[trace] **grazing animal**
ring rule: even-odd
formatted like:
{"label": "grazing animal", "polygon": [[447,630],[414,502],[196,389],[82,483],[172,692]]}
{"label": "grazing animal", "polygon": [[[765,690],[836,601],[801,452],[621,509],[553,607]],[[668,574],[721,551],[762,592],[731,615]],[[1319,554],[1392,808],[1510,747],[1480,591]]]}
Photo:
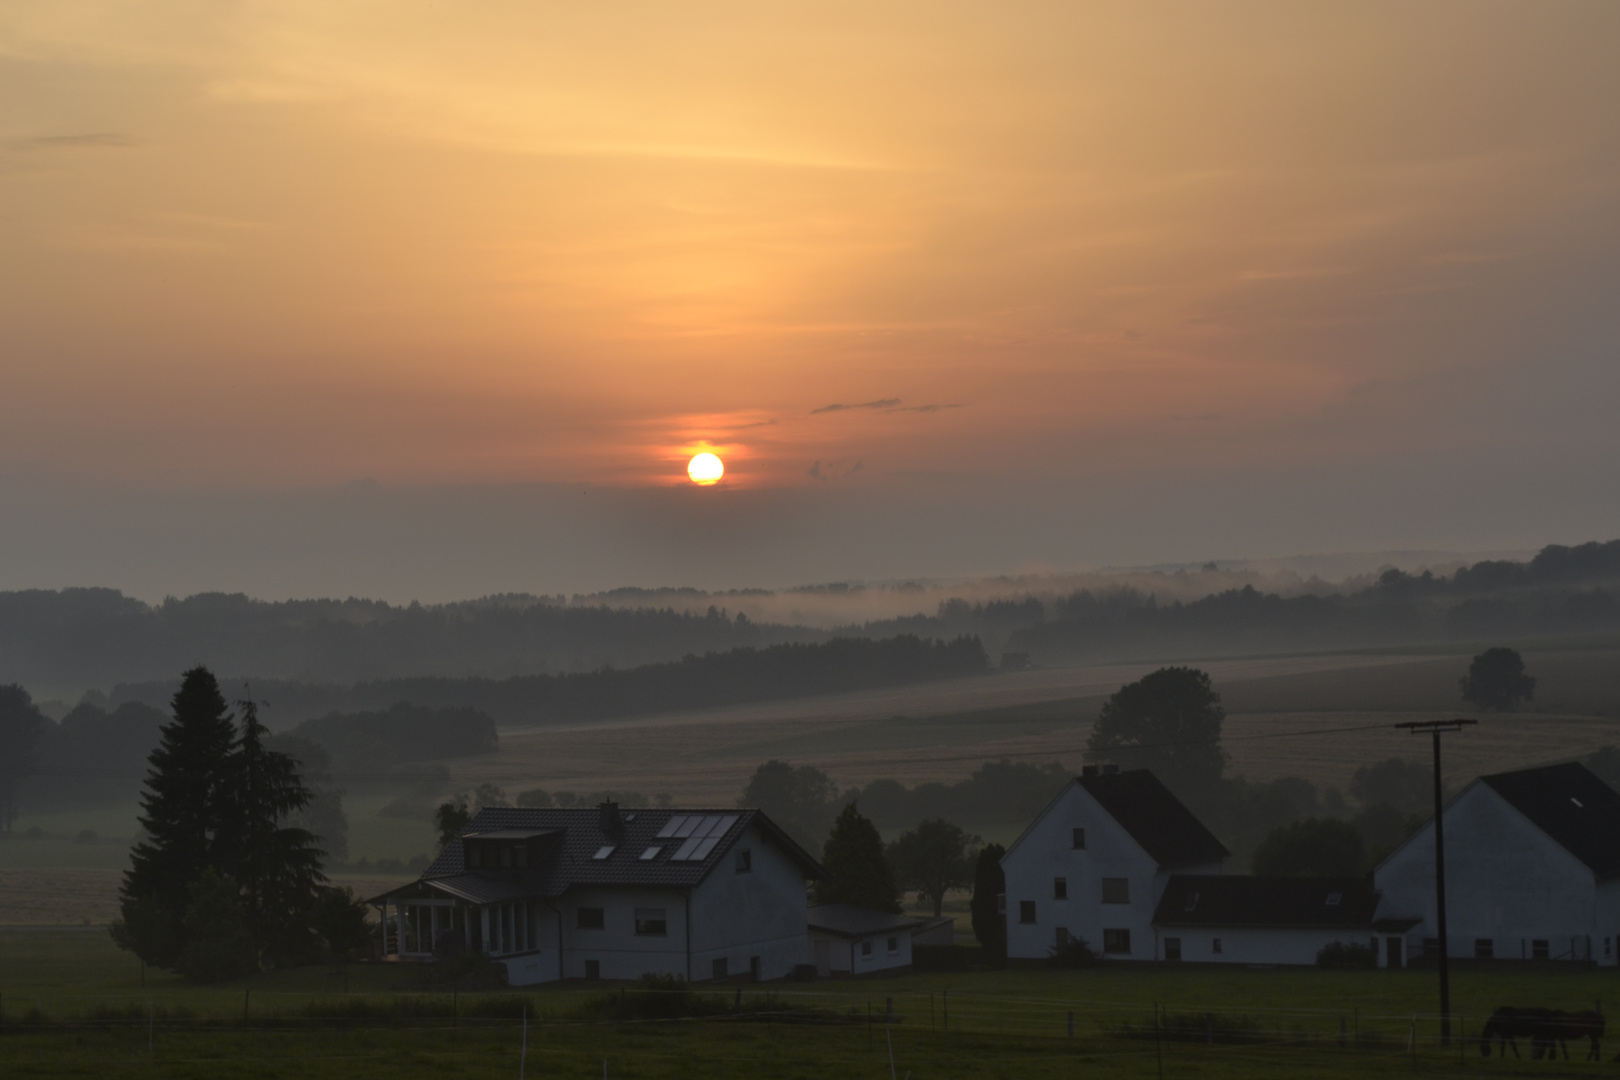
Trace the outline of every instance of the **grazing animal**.
{"label": "grazing animal", "polygon": [[1492,1039],[1496,1041],[1499,1055],[1504,1056],[1510,1047],[1517,1059],[1521,1057],[1516,1039],[1521,1036],[1530,1039],[1533,1059],[1540,1060],[1548,1049],[1549,1024],[1553,1018],[1552,1010],[1504,1006],[1497,1009],[1485,1024],[1480,1037],[1480,1053],[1485,1056],[1490,1056]]}
{"label": "grazing animal", "polygon": [[[1585,1059],[1589,1061],[1596,1060],[1601,1061],[1601,1040],[1605,1032],[1605,1020],[1601,1013],[1590,1010],[1583,1010],[1561,1015],[1560,1025],[1562,1032],[1557,1041],[1562,1045],[1565,1038],[1577,1039],[1585,1038],[1589,1040],[1589,1049]],[[1566,1060],[1568,1056],[1566,1046],[1565,1051]]]}

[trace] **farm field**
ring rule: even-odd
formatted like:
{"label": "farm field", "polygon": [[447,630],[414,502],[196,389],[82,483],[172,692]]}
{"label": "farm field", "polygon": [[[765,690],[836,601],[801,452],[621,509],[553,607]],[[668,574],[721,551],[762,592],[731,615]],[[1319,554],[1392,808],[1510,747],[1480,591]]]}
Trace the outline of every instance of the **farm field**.
{"label": "farm field", "polygon": [[[452,995],[420,991],[415,965],[366,964],[275,973],[216,987],[192,987],[163,974],[141,987],[137,964],[100,935],[57,931],[0,931],[0,1051],[9,1075],[193,1076],[230,1064],[234,1075],[317,1077],[366,1073],[516,1075],[527,1029],[527,1076],[598,1076],[606,1059],[611,1077],[887,1075],[891,1040],[897,1070],[924,1076],[1154,1076],[1232,1077],[1522,1073],[1531,1063],[1479,1057],[1476,1045],[1439,1046],[1432,972],[1348,972],[1121,966],[1077,971],[1031,970],[914,974],[892,979],[699,988],[719,1012],[708,1019],[615,1021],[614,1000],[649,998],[634,985],[575,983],[520,992]],[[1477,1034],[1480,1019],[1504,1001],[1572,1009],[1599,1007],[1615,986],[1613,974],[1591,970],[1458,970],[1453,978],[1458,1030]],[[767,1001],[817,1023],[746,1019]],[[1579,1061],[1585,1046],[1574,1046],[1563,1074],[1608,1071]],[[626,1013],[648,1015],[632,1001]]]}

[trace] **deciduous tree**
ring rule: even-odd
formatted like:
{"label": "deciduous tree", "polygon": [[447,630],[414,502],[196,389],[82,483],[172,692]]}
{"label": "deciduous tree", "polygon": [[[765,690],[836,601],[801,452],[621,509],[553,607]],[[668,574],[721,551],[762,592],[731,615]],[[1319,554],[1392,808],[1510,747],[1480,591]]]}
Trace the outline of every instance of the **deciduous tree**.
{"label": "deciduous tree", "polygon": [[889,846],[888,855],[901,889],[918,889],[920,901],[931,902],[935,917],[941,916],[945,895],[950,889],[967,885],[972,879],[973,866],[968,853],[969,845],[979,843],[979,838],[968,834],[955,824],[937,818],[924,820],[914,829],[901,835]]}
{"label": "deciduous tree", "polygon": [[774,759],[758,766],[739,800],[739,806],[760,810],[808,849],[813,850],[818,838],[826,836],[836,808],[839,789],[826,773],[811,766],[792,766],[786,762]]}
{"label": "deciduous tree", "polygon": [[1354,876],[1363,872],[1364,850],[1359,831],[1350,823],[1334,819],[1308,818],[1272,831],[1259,846],[1253,858],[1254,874],[1264,876]]}
{"label": "deciduous tree", "polygon": [[1533,696],[1537,679],[1526,674],[1524,662],[1518,651],[1503,647],[1494,647],[1474,657],[1467,674],[1459,683],[1464,701],[1486,710],[1511,711],[1522,701],[1529,701]]}
{"label": "deciduous tree", "polygon": [[0,686],[0,831],[10,833],[20,808],[20,789],[23,779],[34,767],[38,746],[50,723],[34,704],[28,692],[19,684]]}
{"label": "deciduous tree", "polygon": [[1093,761],[1112,759],[1126,765],[1150,768],[1161,781],[1184,797],[1209,793],[1220,781],[1228,758],[1220,744],[1225,712],[1206,672],[1184,667],[1166,667],[1125,686],[1109,698],[1100,711],[1087,744],[1087,757]]}

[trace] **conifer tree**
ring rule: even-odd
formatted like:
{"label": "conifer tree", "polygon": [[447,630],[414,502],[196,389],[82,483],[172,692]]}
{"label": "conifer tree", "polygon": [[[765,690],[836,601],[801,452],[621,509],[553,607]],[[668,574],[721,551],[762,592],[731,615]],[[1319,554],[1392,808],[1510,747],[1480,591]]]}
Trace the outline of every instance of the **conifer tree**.
{"label": "conifer tree", "polygon": [[1002,911],[1003,897],[1006,891],[1005,876],[1000,861],[1007,851],[1002,845],[993,843],[980,850],[976,863],[974,878],[974,888],[970,904],[972,929],[988,958],[997,964],[1006,958],[1006,934],[1005,917]]}
{"label": "conifer tree", "polygon": [[226,812],[218,834],[218,869],[241,888],[245,929],[256,955],[273,964],[307,954],[315,943],[310,920],[326,879],[321,869],[324,853],[316,846],[317,838],[306,829],[287,824],[287,819],[308,806],[315,794],[304,784],[294,758],[265,748],[266,727],[259,721],[256,702],[241,701],[242,724],[239,742],[229,761]]}
{"label": "conifer tree", "polygon": [[856,905],[887,913],[900,914],[899,892],[879,834],[873,823],[858,812],[856,803],[850,802],[837,817],[823,851],[822,862],[828,878],[815,884],[815,899],[818,904],[842,903]]}
{"label": "conifer tree", "polygon": [[190,903],[192,886],[214,862],[216,833],[223,819],[235,732],[233,720],[214,676],[203,666],[185,672],[181,687],[172,700],[172,720],[161,729],[161,742],[149,757],[150,767],[139,820],[146,836],[134,846],[120,893],[123,918],[112,928],[114,939],[151,965],[172,969],[184,945],[183,922]]}

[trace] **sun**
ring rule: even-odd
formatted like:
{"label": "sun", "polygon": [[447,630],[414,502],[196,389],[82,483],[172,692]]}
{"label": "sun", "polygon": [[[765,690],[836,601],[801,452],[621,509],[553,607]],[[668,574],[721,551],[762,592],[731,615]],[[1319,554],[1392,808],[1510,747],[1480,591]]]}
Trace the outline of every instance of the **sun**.
{"label": "sun", "polygon": [[717,483],[724,474],[724,466],[720,458],[713,453],[705,452],[693,456],[688,465],[688,475],[693,482],[701,486],[708,486]]}

